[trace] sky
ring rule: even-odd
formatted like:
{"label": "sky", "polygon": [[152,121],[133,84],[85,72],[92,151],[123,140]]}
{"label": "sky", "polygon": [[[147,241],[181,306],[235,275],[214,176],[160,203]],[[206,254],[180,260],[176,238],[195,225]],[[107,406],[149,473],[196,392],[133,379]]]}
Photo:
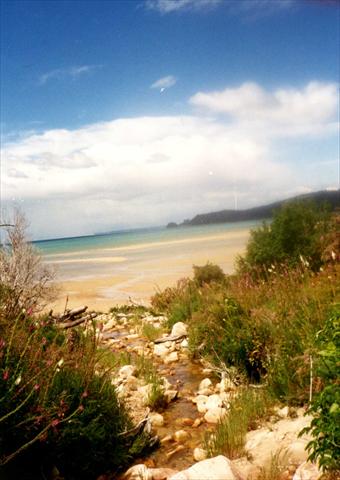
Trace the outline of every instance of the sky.
{"label": "sky", "polygon": [[31,237],[36,239],[83,235],[117,229],[162,225],[172,221],[180,222],[199,213],[234,208],[246,208],[316,190],[339,188],[339,42],[340,4],[338,0],[86,0],[31,1],[1,0],[1,69],[0,73],[1,155],[1,214],[6,218],[14,206],[19,207],[29,219]]}

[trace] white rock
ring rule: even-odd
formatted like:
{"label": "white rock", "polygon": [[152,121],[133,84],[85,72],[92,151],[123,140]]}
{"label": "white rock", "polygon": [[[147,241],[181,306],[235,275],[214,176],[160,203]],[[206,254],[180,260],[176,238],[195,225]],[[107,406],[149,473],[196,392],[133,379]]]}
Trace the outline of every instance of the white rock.
{"label": "white rock", "polygon": [[287,418],[289,415],[289,407],[287,406],[284,407],[280,409],[277,409],[276,412],[277,413],[279,417],[283,418]]}
{"label": "white rock", "polygon": [[127,379],[129,376],[135,375],[134,374],[136,371],[136,367],[132,365],[125,365],[121,367],[118,372],[119,377]]}
{"label": "white rock", "polygon": [[189,340],[185,339],[180,343],[180,347],[184,349],[187,349],[189,345],[188,341]]}
{"label": "white rock", "polygon": [[199,462],[206,459],[207,457],[207,451],[201,448],[198,447],[194,449],[193,454],[194,460],[197,462]]}
{"label": "white rock", "polygon": [[171,331],[171,336],[176,336],[187,335],[187,332],[188,328],[186,324],[182,322],[178,322],[174,324]]}
{"label": "white rock", "polygon": [[184,430],[179,430],[174,433],[173,437],[176,442],[183,443],[190,437],[190,434]]}
{"label": "white rock", "polygon": [[161,414],[154,412],[152,413],[151,413],[149,417],[151,425],[155,427],[160,427],[164,425],[164,418]]}
{"label": "white rock", "polygon": [[206,401],[206,406],[208,410],[215,408],[222,407],[223,403],[219,395],[215,394],[209,396],[207,402]]}
{"label": "white rock", "polygon": [[152,385],[151,384],[147,384],[149,385],[142,386],[138,388],[138,391],[141,396],[143,404],[146,406],[148,403],[149,397],[151,393],[152,389]]}
{"label": "white rock", "polygon": [[227,392],[231,390],[235,390],[236,388],[235,384],[229,379],[227,378],[223,379],[222,379],[220,383],[216,384],[216,390],[222,392]]}
{"label": "white rock", "polygon": [[176,390],[165,390],[164,395],[165,400],[167,403],[171,403],[174,399],[175,400],[178,395],[178,391]]}
{"label": "white rock", "polygon": [[126,480],[152,480],[152,472],[150,472],[148,468],[143,464],[139,464],[132,467],[123,475],[123,479]]}
{"label": "white rock", "polygon": [[303,462],[298,468],[295,473],[293,477],[293,480],[317,480],[321,478],[322,474],[322,473],[318,468],[316,464],[309,462]]}
{"label": "white rock", "polygon": [[233,472],[231,466],[231,462],[225,457],[219,454],[219,456],[201,461],[188,468],[188,469],[171,476],[168,480],[236,480],[237,478]]}
{"label": "white rock", "polygon": [[134,391],[137,390],[138,384],[138,380],[135,376],[131,376],[127,378],[125,382],[125,386],[126,388]]}
{"label": "white rock", "polygon": [[209,409],[205,414],[204,417],[207,423],[215,424],[217,423],[225,416],[227,412],[225,408],[217,407]]}
{"label": "white rock", "polygon": [[210,379],[209,378],[205,378],[200,382],[199,387],[199,392],[202,390],[206,389],[212,386],[212,383]]}
{"label": "white rock", "polygon": [[136,339],[140,336],[136,333],[130,333],[132,334],[128,334],[126,337],[126,339],[130,340],[135,339]]}
{"label": "white rock", "polygon": [[107,331],[112,330],[115,326],[116,323],[114,318],[112,318],[106,322],[103,327],[103,331]]}
{"label": "white rock", "polygon": [[177,352],[171,352],[171,353],[167,355],[164,359],[164,363],[167,364],[172,363],[178,361],[178,356]]}
{"label": "white rock", "polygon": [[163,344],[155,344],[154,347],[154,354],[157,356],[164,357],[169,354],[168,349],[164,344]]}

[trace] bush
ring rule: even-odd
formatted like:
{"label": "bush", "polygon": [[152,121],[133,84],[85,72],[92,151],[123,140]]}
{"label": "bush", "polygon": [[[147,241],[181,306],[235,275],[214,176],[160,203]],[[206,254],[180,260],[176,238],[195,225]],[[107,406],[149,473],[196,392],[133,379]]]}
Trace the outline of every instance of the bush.
{"label": "bush", "polygon": [[267,269],[278,263],[288,263],[291,267],[303,262],[314,270],[318,270],[323,263],[322,259],[325,247],[325,235],[330,228],[330,214],[326,207],[320,208],[311,202],[295,201],[286,204],[275,213],[271,224],[264,223],[261,227],[251,231],[251,235],[247,247],[245,256],[238,259],[238,268],[239,272],[250,270],[255,267],[259,267]]}
{"label": "bush", "polygon": [[222,269],[217,265],[208,262],[205,266],[199,266],[193,265],[194,275],[194,280],[197,284],[197,285],[201,287],[205,284],[209,284],[213,282],[220,283],[225,282],[226,277]]}
{"label": "bush", "polygon": [[8,466],[13,475],[18,475],[18,467],[33,472],[41,468],[46,472],[54,464],[67,479],[91,479],[108,471],[113,472],[129,464],[135,455],[141,454],[142,450],[149,445],[150,438],[144,434],[131,437],[125,435],[132,427],[132,423],[123,406],[118,401],[115,390],[111,383],[110,370],[102,367],[98,361],[96,336],[94,330],[88,330],[86,336],[79,326],[77,346],[69,349],[66,335],[63,340],[58,330],[52,325],[40,325],[35,319],[21,315],[12,326],[2,333],[0,345],[0,390],[1,406],[0,429],[0,464]]}
{"label": "bush", "polygon": [[324,383],[324,387],[322,391],[315,396],[307,413],[312,414],[314,418],[309,426],[302,431],[301,434],[308,432],[312,435],[313,439],[308,443],[307,448],[310,453],[309,458],[312,461],[317,461],[320,467],[325,471],[340,473],[340,387],[339,370],[340,348],[340,305],[338,305],[324,327],[317,336],[318,355],[317,374]]}
{"label": "bush", "polygon": [[32,245],[26,242],[25,235],[27,225],[24,217],[21,213],[17,211],[14,218],[14,225],[6,227],[7,235],[7,242],[4,246],[0,244],[0,278],[1,292],[3,300],[1,309],[5,310],[5,316],[15,318],[23,308],[29,312],[40,312],[56,296],[56,287],[53,282],[54,280],[54,273],[51,268],[43,264],[39,255]]}

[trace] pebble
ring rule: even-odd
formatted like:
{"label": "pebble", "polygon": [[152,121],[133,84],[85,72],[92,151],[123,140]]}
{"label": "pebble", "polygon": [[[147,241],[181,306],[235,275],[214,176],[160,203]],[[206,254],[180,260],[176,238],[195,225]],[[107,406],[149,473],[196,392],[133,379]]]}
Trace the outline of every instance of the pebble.
{"label": "pebble", "polygon": [[173,436],[174,440],[179,443],[183,443],[190,438],[190,434],[187,431],[183,430],[178,430],[180,431],[176,431]]}
{"label": "pebble", "polygon": [[206,450],[198,447],[194,449],[193,453],[193,457],[196,462],[198,462],[206,459],[207,458],[207,454]]}

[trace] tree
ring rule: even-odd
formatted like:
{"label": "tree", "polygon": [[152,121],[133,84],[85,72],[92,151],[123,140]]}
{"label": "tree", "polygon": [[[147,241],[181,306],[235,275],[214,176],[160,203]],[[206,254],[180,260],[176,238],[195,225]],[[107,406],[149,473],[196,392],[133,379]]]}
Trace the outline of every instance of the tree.
{"label": "tree", "polygon": [[251,235],[247,247],[245,256],[238,259],[238,267],[240,271],[249,270],[255,267],[262,267],[269,268],[272,264],[283,263],[287,263],[293,266],[302,261],[306,264],[310,265],[312,269],[317,270],[322,264],[322,257],[324,246],[324,240],[330,224],[330,213],[326,207],[318,207],[312,202],[296,201],[285,204],[280,210],[275,212],[272,223],[270,224],[264,222],[261,227],[251,231]]}
{"label": "tree", "polygon": [[33,245],[26,241],[26,232],[27,224],[24,216],[20,211],[16,211],[14,215],[14,221],[6,224],[5,227],[7,239],[6,243],[0,246],[0,292],[1,296],[6,295],[6,302],[0,302],[6,307],[6,316],[14,317],[23,309],[33,312],[41,311],[54,297],[56,293],[56,288],[54,284],[54,274],[53,270],[42,262],[41,257]]}

